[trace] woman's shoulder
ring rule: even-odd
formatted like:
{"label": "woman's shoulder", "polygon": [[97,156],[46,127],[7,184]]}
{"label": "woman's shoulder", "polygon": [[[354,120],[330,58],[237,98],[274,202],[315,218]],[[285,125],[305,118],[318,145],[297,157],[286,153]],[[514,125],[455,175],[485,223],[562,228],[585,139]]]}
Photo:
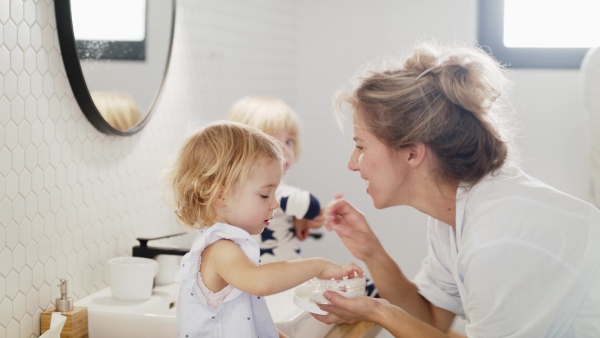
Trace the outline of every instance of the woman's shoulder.
{"label": "woman's shoulder", "polygon": [[464,207],[462,219],[456,223],[460,225],[461,240],[464,247],[481,247],[495,243],[532,245],[553,252],[560,252],[561,248],[580,246],[581,240],[593,234],[600,242],[600,211],[590,204],[560,191],[520,171],[513,174],[502,174],[487,178],[468,192],[468,196],[463,200]]}
{"label": "woman's shoulder", "polygon": [[483,209],[488,211],[500,208],[504,205],[510,205],[510,208],[517,210],[525,208],[526,209],[535,206],[534,210],[538,209],[543,209],[551,213],[555,212],[576,214],[587,208],[594,208],[591,204],[559,190],[527,174],[523,171],[519,169],[514,169],[510,170],[501,170],[489,174],[483,179],[469,189],[464,189],[461,194],[457,194],[457,200],[464,199],[466,209]]}

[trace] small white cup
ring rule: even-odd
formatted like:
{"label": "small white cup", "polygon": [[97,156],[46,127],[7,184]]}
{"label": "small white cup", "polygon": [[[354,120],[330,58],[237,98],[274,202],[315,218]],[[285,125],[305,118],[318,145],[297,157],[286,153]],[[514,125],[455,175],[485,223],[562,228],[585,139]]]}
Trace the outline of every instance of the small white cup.
{"label": "small white cup", "polygon": [[108,260],[110,280],[109,281],[113,298],[118,300],[129,301],[142,301],[151,298],[154,278],[158,272],[158,263],[153,259],[137,257],[116,257]]}
{"label": "small white cup", "polygon": [[155,258],[158,263],[159,269],[158,273],[155,278],[155,285],[166,285],[171,284],[177,281],[177,277],[180,269],[180,263],[183,256],[175,255],[161,255],[156,256]]}

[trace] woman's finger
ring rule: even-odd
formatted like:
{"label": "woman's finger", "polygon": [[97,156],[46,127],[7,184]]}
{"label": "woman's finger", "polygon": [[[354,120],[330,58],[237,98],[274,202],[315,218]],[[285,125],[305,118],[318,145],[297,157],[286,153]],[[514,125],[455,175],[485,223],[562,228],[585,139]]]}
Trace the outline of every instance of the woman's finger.
{"label": "woman's finger", "polygon": [[312,316],[316,319],[326,324],[352,324],[356,322],[355,320],[342,318],[332,313],[330,313],[326,315],[322,315],[311,313]]}

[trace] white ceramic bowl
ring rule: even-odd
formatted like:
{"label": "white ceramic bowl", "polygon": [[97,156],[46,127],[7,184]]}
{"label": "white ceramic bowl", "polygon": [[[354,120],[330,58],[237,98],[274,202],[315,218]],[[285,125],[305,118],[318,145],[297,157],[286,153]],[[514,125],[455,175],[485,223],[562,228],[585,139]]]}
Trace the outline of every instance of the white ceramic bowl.
{"label": "white ceramic bowl", "polygon": [[324,298],[323,293],[326,291],[333,291],[347,298],[352,298],[366,294],[366,277],[358,277],[339,280],[332,279],[328,280],[314,278],[308,281],[309,297],[310,300],[316,303],[327,304],[331,304]]}
{"label": "white ceramic bowl", "polygon": [[115,299],[125,301],[143,301],[149,299],[152,293],[154,278],[158,272],[158,263],[153,259],[137,257],[115,257],[108,260],[109,274],[109,280],[112,296]]}

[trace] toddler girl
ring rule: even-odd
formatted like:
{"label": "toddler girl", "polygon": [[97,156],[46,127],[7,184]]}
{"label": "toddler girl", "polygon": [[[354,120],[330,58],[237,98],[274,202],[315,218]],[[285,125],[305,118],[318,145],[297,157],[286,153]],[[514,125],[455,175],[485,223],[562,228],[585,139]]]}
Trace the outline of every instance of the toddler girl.
{"label": "toddler girl", "polygon": [[174,200],[177,206],[176,215],[181,223],[191,228],[200,229],[189,252],[182,259],[181,287],[178,306],[177,323],[178,337],[285,337],[275,326],[263,296],[279,293],[296,286],[313,277],[326,278],[341,278],[354,275],[355,271],[362,276],[362,269],[353,263],[344,267],[320,258],[315,258],[259,265],[259,247],[250,235],[260,234],[273,218],[273,212],[280,206],[274,195],[282,177],[284,159],[281,148],[277,140],[252,127],[233,122],[220,121],[208,125],[190,137],[184,145],[179,154],[171,176]]}

